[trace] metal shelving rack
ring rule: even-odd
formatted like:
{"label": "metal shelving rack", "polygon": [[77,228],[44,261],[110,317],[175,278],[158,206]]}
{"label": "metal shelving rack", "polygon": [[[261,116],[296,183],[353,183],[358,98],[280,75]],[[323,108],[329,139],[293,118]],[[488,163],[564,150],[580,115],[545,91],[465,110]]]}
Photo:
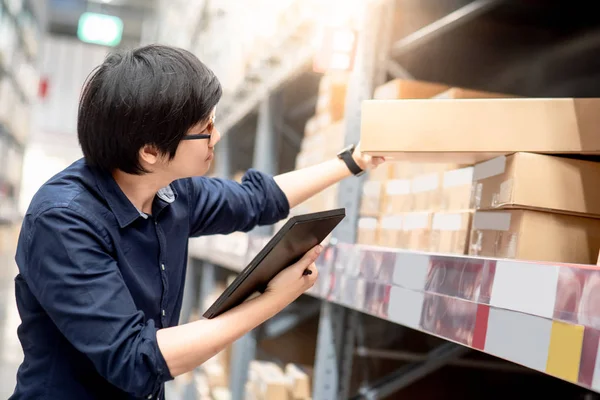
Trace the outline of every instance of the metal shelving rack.
{"label": "metal shelving rack", "polygon": [[[8,155],[9,149],[14,149],[23,159],[25,148],[24,138],[18,138],[5,122],[0,120],[0,201],[5,204],[12,203],[8,211],[0,212],[0,224],[13,224],[18,217],[17,206],[19,187],[18,182],[10,182],[6,173],[9,168],[8,163]],[[26,33],[21,20],[22,14],[26,14],[36,27],[38,33],[42,31],[42,23],[40,19],[39,10],[36,10],[30,0],[24,0],[20,11],[16,14],[10,10],[6,1],[0,0],[0,7],[2,16],[6,15],[16,29],[18,54],[22,54],[26,63],[37,67],[37,55],[26,38]],[[23,105],[27,107],[31,105],[31,96],[21,84],[17,75],[17,66],[8,64],[5,60],[0,60],[0,80],[8,80],[13,87]],[[2,197],[2,192],[9,194]],[[0,202],[0,209],[4,208]]]}
{"label": "metal shelving rack", "polygon": [[[598,343],[600,336],[600,315],[587,303],[591,289],[600,283],[600,271],[591,267],[439,255],[354,245],[363,178],[345,180],[340,186],[339,204],[347,209],[347,216],[320,260],[320,283],[307,294],[320,300],[319,318],[313,399],[383,398],[454,361],[473,349],[558,378],[600,393],[600,369],[597,365]],[[360,132],[360,103],[371,96],[375,86],[385,81],[388,76],[410,79],[411,75],[396,59],[438,36],[445,34],[502,4],[502,0],[476,0],[447,14],[392,44],[393,0],[366,2],[357,58],[347,96],[345,143],[357,142]],[[287,63],[272,63],[268,72],[246,77],[253,84],[225,101],[221,128],[224,137],[219,156],[226,161],[217,164],[216,175],[229,176],[228,132],[249,114],[258,113],[254,166],[266,172],[276,173],[275,162],[272,157],[276,135],[281,132],[276,110],[280,88],[296,78],[300,69],[310,60],[310,50],[301,48],[292,56],[282,51],[277,57],[295,61]],[[366,354],[373,350],[357,348],[355,340],[361,329],[359,317],[362,313],[447,340],[444,344],[422,357],[413,357],[413,362],[351,394],[350,388],[353,358],[356,353]],[[211,291],[219,267],[237,273],[266,241],[271,232],[263,229],[252,233],[194,239],[190,241],[190,275],[184,302],[184,316]],[[307,315],[291,311],[250,333],[234,345],[230,385],[233,400],[243,399],[249,361],[255,358],[258,340],[266,335],[277,335],[296,326]],[[583,282],[577,309],[565,302],[567,280],[574,277]],[[452,329],[433,321],[442,321]],[[186,393],[193,399],[193,390]]]}

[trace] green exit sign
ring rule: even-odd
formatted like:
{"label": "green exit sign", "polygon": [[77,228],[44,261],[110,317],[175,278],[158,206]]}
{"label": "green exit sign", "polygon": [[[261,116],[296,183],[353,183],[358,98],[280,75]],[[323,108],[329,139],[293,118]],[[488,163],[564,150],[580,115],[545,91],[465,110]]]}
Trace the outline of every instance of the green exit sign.
{"label": "green exit sign", "polygon": [[123,31],[123,22],[119,17],[102,14],[85,12],[80,16],[78,27],[78,38],[84,42],[102,45],[111,47],[116,46],[121,42]]}

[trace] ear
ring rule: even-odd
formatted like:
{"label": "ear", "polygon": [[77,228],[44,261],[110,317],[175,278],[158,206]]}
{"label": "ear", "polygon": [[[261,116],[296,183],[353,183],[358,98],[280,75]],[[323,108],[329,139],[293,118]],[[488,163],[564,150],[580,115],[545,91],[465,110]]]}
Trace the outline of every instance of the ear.
{"label": "ear", "polygon": [[139,157],[141,162],[150,166],[156,165],[160,160],[160,153],[158,149],[153,145],[147,145],[143,146],[139,151]]}

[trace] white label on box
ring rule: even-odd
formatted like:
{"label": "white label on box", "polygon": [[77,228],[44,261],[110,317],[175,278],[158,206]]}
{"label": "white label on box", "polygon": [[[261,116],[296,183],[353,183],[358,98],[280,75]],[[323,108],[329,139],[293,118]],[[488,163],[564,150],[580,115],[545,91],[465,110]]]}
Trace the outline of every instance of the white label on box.
{"label": "white label on box", "polygon": [[494,207],[498,207],[505,204],[509,203],[512,197],[513,187],[513,179],[509,179],[505,181],[500,185],[500,192],[496,200],[493,205]]}
{"label": "white label on box", "polygon": [[392,180],[387,182],[386,187],[386,191],[388,195],[406,195],[410,193],[411,183],[409,180]]}
{"label": "white label on box", "polygon": [[376,229],[377,225],[377,219],[373,218],[360,218],[358,221],[358,227],[361,229]]}
{"label": "white label on box", "polygon": [[509,231],[511,222],[511,213],[507,212],[476,212],[474,216],[473,223],[473,228],[477,230]]}
{"label": "white label on box", "polygon": [[424,229],[428,227],[429,221],[429,213],[411,213],[404,216],[404,225],[403,227],[405,231]]}
{"label": "white label on box", "polygon": [[391,230],[401,230],[403,226],[403,217],[401,216],[387,216],[382,218],[381,223],[381,227],[382,229]]}
{"label": "white label on box", "polygon": [[505,172],[506,162],[506,156],[500,156],[493,159],[483,162],[479,164],[475,165],[473,175],[473,180],[477,181],[502,174]]}
{"label": "white label on box", "polygon": [[364,183],[363,188],[363,194],[364,196],[373,197],[379,197],[381,192],[381,182],[375,181],[368,181]]}
{"label": "white label on box", "polygon": [[474,167],[469,167],[445,172],[443,182],[443,188],[462,186],[470,185],[473,180],[473,175]]}
{"label": "white label on box", "polygon": [[452,214],[442,213],[435,213],[433,219],[432,228],[433,230],[448,231],[459,231],[462,226],[463,215],[459,213]]}
{"label": "white label on box", "polygon": [[412,185],[412,193],[420,193],[434,190],[438,188],[439,184],[439,175],[435,173],[429,174],[420,176],[413,178]]}

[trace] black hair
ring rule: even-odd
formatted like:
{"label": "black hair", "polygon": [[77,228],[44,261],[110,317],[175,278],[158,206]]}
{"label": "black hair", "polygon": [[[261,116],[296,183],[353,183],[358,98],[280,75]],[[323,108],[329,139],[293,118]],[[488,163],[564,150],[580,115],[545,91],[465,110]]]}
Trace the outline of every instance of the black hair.
{"label": "black hair", "polygon": [[83,88],[78,111],[78,139],[87,163],[107,171],[118,169],[131,174],[142,174],[147,173],[139,162],[139,149],[148,144],[155,145],[159,151],[172,159],[183,136],[195,125],[208,119],[212,110],[220,100],[222,93],[221,85],[213,72],[191,53],[185,50],[161,45],[151,45],[132,50],[109,54],[103,63],[93,71]]}

